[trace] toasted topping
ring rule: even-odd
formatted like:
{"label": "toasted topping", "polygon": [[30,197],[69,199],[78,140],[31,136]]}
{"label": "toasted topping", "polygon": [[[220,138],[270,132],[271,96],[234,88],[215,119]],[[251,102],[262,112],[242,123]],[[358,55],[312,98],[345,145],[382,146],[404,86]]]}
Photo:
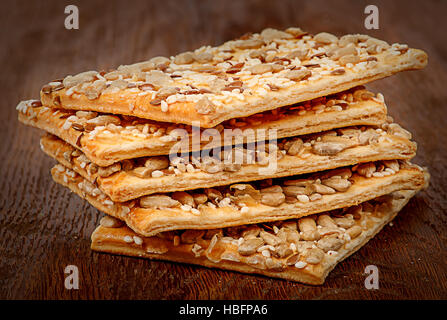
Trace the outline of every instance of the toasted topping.
{"label": "toasted topping", "polygon": [[213,103],[206,97],[204,97],[197,102],[196,101],[195,107],[194,105],[196,111],[201,114],[208,114],[212,113],[215,109],[215,107]]}
{"label": "toasted topping", "polygon": [[148,196],[145,196],[140,198],[140,206],[144,208],[160,209],[167,208],[171,208],[180,206],[180,203],[176,200],[175,200],[168,196],[164,195],[152,195]]}
{"label": "toasted topping", "polygon": [[306,69],[302,70],[291,70],[287,72],[284,76],[284,77],[294,81],[298,81],[306,79],[312,75],[312,72]]}
{"label": "toasted topping", "polygon": [[[380,60],[408,53],[410,49],[405,45],[395,44],[391,46],[385,42],[365,35],[346,35],[339,39],[334,35],[324,32],[312,36],[298,28],[290,28],[284,31],[268,28],[258,33],[246,35],[237,40],[229,41],[217,47],[202,47],[194,51],[181,53],[171,58],[159,57],[130,65],[124,65],[107,73],[103,72],[90,71],[67,77],[60,81],[54,81],[43,86],[42,93],[46,95],[65,89],[64,95],[76,98],[80,93],[92,100],[98,99],[103,94],[125,91],[135,93],[139,96],[153,95],[150,99],[144,100],[155,106],[159,106],[165,112],[169,112],[169,105],[176,102],[198,103],[196,112],[206,115],[220,111],[221,106],[228,105],[255,97],[264,96],[270,91],[278,91],[297,85],[296,82],[317,80],[323,77],[342,75],[348,72],[358,73],[376,66]],[[62,104],[59,96],[53,98],[53,103],[58,106]],[[231,84],[236,81],[242,81],[242,87]],[[204,103],[203,97],[210,101]],[[382,56],[374,56],[385,52]],[[132,111],[137,106],[131,106]]]}
{"label": "toasted topping", "polygon": [[326,32],[322,32],[314,36],[314,40],[317,42],[324,44],[329,44],[334,43],[338,41],[338,38],[335,36],[331,34]]}
{"label": "toasted topping", "polygon": [[121,221],[113,217],[109,216],[104,216],[100,221],[100,225],[105,227],[112,228],[118,228],[124,225],[124,222]]}

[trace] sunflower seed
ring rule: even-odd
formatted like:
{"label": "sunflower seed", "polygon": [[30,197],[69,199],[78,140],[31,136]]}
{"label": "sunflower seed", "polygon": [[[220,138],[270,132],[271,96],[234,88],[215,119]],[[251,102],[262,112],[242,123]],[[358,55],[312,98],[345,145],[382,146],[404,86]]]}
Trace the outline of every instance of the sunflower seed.
{"label": "sunflower seed", "polygon": [[257,249],[263,245],[264,244],[264,240],[260,238],[253,238],[242,241],[242,244],[239,245],[238,250],[239,253],[244,256],[248,256],[253,254],[256,253]]}
{"label": "sunflower seed", "polygon": [[316,264],[320,263],[323,259],[324,257],[324,253],[321,249],[317,248],[309,248],[311,249],[307,249],[304,253],[305,261],[308,263],[312,264]]}
{"label": "sunflower seed", "polygon": [[150,196],[145,196],[140,198],[140,206],[144,208],[160,209],[167,208],[179,207],[181,203],[177,201],[166,195],[148,195]]}
{"label": "sunflower seed", "polygon": [[329,237],[324,237],[317,242],[317,247],[321,249],[325,252],[332,251],[336,251],[338,250],[344,245],[344,241],[338,238],[331,236],[327,236]]}

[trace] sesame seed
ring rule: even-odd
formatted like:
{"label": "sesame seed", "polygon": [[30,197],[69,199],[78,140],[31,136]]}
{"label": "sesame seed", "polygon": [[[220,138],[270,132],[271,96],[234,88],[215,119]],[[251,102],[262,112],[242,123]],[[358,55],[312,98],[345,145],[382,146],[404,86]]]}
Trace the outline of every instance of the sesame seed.
{"label": "sesame seed", "polygon": [[306,195],[297,195],[297,198],[300,202],[305,203],[309,202],[310,200],[308,196]]}
{"label": "sesame seed", "polygon": [[162,100],[164,101],[161,101],[161,111],[163,112],[167,112],[169,108],[169,107],[166,101]]}
{"label": "sesame seed", "polygon": [[261,254],[265,257],[271,257],[270,251],[266,249],[262,251]]}
{"label": "sesame seed", "polygon": [[152,172],[151,176],[154,178],[158,178],[163,176],[164,174],[163,172],[159,170],[156,170]]}
{"label": "sesame seed", "polygon": [[134,240],[131,236],[127,235],[124,237],[124,241],[127,243],[132,243]]}
{"label": "sesame seed", "polygon": [[143,243],[143,239],[137,236],[133,236],[133,242],[134,240],[135,244],[140,245]]}
{"label": "sesame seed", "polygon": [[113,206],[114,204],[112,201],[107,199],[107,200],[104,201],[104,204],[109,206]]}
{"label": "sesame seed", "polygon": [[303,261],[298,261],[295,265],[296,268],[301,269],[307,266],[307,263]]}

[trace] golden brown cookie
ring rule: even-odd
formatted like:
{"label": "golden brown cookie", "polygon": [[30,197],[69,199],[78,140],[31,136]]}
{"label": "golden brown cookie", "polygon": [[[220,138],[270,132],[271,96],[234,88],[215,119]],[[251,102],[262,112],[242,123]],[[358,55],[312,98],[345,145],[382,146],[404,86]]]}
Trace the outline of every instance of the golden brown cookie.
{"label": "golden brown cookie", "polygon": [[349,127],[311,135],[282,139],[276,144],[258,144],[252,148],[240,146],[222,151],[218,158],[203,153],[201,157],[191,156],[186,158],[161,156],[127,160],[105,167],[98,167],[77,149],[54,136],[48,135],[41,138],[41,146],[43,151],[91,182],[96,182],[101,190],[114,201],[122,202],[154,193],[179,191],[227,185],[243,181],[250,181],[308,173],[331,169],[369,161],[403,159],[411,159],[416,153],[416,144],[410,141],[411,134],[394,123],[387,123],[380,128],[372,127]]}
{"label": "golden brown cookie", "polygon": [[209,267],[279,278],[315,285],[323,284],[329,272],[339,263],[362,247],[396,216],[417,190],[400,190],[352,207],[340,209],[302,218],[273,223],[265,223],[229,228],[206,230],[181,230],[174,232],[164,232],[151,237],[142,237],[112,218],[105,216],[93,234],[91,248],[96,251],[122,255],[193,264]]}
{"label": "golden brown cookie", "polygon": [[285,31],[267,29],[240,39],[229,41],[218,47],[204,46],[192,52],[185,52],[171,58],[155,57],[148,61],[122,66],[110,72],[87,71],[80,74],[53,81],[42,87],[41,98],[43,104],[50,107],[130,115],[165,122],[192,124],[199,121],[202,127],[209,128],[229,119],[251,115],[342,91],[375,80],[389,76],[400,71],[423,68],[427,63],[427,53],[398,43],[390,45],[384,41],[365,35],[346,35],[340,38],[324,32],[314,35],[292,31],[299,29],[293,28]]}
{"label": "golden brown cookie", "polygon": [[405,161],[389,160],[368,163],[316,173],[312,175],[263,180],[250,183],[239,183],[234,185],[183,192],[164,193],[146,196],[124,203],[114,202],[99,189],[96,184],[89,182],[76,173],[60,164],[56,165],[51,171],[54,180],[76,193],[101,211],[125,221],[128,226],[136,232],[144,236],[149,236],[166,231],[182,229],[209,229],[297,218],[321,212],[354,205],[402,189],[418,189],[425,185],[424,169]]}
{"label": "golden brown cookie", "polygon": [[[101,166],[107,166],[122,160],[148,156],[165,155],[181,144],[182,150],[195,151],[220,145],[230,145],[244,142],[249,143],[273,138],[273,130],[276,138],[282,138],[330,130],[336,128],[358,125],[380,125],[386,121],[386,108],[382,95],[370,92],[360,86],[351,90],[262,113],[243,118],[229,120],[211,129],[198,128],[186,125],[158,122],[134,117],[101,113],[48,108],[41,105],[39,101],[23,101],[17,106],[21,123],[42,129],[59,137],[73,146],[78,148],[94,163]],[[217,134],[219,138],[213,138]]]}

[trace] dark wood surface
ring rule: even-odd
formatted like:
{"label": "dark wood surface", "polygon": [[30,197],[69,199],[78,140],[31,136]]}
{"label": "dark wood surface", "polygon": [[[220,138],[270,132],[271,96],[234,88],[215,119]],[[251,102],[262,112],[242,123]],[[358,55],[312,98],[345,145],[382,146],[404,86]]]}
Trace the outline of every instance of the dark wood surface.
{"label": "dark wood surface", "polygon": [[[0,16],[1,109],[0,174],[0,298],[9,299],[297,299],[447,299],[446,239],[447,235],[446,199],[447,173],[446,122],[447,46],[445,40],[447,1],[376,1],[380,11],[380,30],[366,31],[364,25],[366,1],[81,1],[2,1]],[[358,32],[377,36],[391,42],[401,42],[428,51],[430,64],[424,71],[408,72],[370,84],[369,88],[385,94],[391,116],[413,133],[418,145],[418,154],[414,162],[428,167],[432,175],[430,188],[416,196],[395,219],[393,226],[388,226],[359,251],[336,267],[324,285],[315,287],[285,281],[185,265],[94,253],[90,251],[90,235],[102,215],[87,203],[52,181],[49,172],[53,162],[39,150],[40,131],[18,124],[15,107],[19,100],[38,97],[39,88],[51,79],[92,69],[106,69],[160,55],[171,55],[207,44],[218,44],[250,31],[259,31],[268,26],[280,28],[299,26],[311,32],[329,31],[338,35]],[[64,7],[69,4],[77,4],[80,10],[80,30],[64,29]],[[80,290],[67,290],[64,286],[64,268],[68,265],[77,265],[80,273]],[[364,286],[364,268],[371,264],[379,267],[380,290],[367,290]]]}

